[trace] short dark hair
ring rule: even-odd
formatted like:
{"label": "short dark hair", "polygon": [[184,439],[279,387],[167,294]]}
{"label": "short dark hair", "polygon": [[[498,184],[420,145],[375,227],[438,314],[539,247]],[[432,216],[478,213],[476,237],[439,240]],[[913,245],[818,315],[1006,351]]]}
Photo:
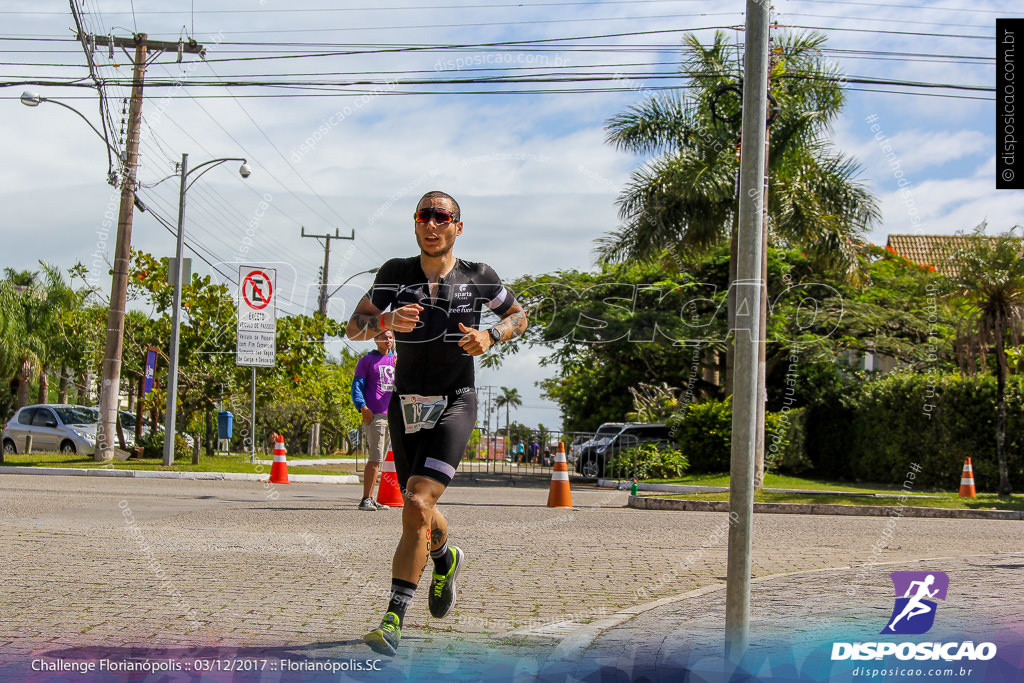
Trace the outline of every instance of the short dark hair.
{"label": "short dark hair", "polygon": [[428,199],[443,198],[449,200],[453,206],[456,215],[460,220],[462,216],[460,207],[457,201],[450,195],[442,191],[434,190],[436,191],[430,191],[424,194],[417,203],[417,207],[423,200]]}

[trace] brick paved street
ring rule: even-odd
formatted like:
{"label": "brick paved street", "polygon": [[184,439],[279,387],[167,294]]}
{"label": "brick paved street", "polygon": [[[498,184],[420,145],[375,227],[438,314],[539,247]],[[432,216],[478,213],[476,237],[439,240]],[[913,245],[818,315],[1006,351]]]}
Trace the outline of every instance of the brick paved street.
{"label": "brick paved street", "polygon": [[[357,512],[360,487],[353,485],[296,484],[271,488],[252,482],[126,479],[0,475],[0,550],[4,571],[4,627],[0,635],[0,678],[17,673],[30,659],[91,650],[109,656],[215,657],[219,656],[362,660],[370,653],[357,638],[378,623],[390,577],[390,560],[399,530],[400,511]],[[625,508],[627,493],[573,485],[574,511],[548,509],[546,486],[453,486],[442,499],[454,542],[468,553],[457,608],[442,622],[427,616],[424,581],[409,614],[400,657],[383,663],[390,678],[416,679],[428,670],[467,680],[486,678],[490,669],[529,678],[579,633],[622,610],[724,582],[727,516],[723,513],[643,511]],[[1019,552],[1024,548],[1024,526],[1015,521],[899,519],[890,538],[883,536],[887,518],[762,515],[755,532],[753,570],[755,577],[827,568],[850,568],[872,557],[880,563]],[[591,647],[623,647],[644,639],[644,628],[622,624],[601,635]],[[884,592],[885,569],[849,570],[840,579]],[[672,610],[685,625],[687,609],[705,613],[701,628],[710,626],[704,603],[682,600]],[[792,586],[822,587],[808,579],[790,578]],[[753,600],[755,620],[763,608]],[[257,680],[282,680],[279,673]]]}

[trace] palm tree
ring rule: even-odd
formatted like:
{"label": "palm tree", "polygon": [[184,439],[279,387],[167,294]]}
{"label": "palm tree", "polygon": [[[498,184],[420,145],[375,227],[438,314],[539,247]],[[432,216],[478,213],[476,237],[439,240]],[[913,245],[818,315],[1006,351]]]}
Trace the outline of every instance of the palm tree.
{"label": "palm tree", "polygon": [[0,284],[0,303],[3,307],[4,340],[2,349],[4,376],[10,383],[11,392],[15,395],[17,409],[28,404],[30,383],[38,376],[41,358],[45,349],[45,342],[38,334],[35,324],[43,307],[41,302],[42,296],[37,280],[37,274],[5,268],[5,278]]}
{"label": "palm tree", "polygon": [[982,371],[987,371],[986,356],[992,348],[996,359],[997,401],[996,441],[999,478],[998,493],[1003,496],[1012,493],[1005,445],[1006,433],[1006,411],[1005,388],[1008,371],[1006,344],[1009,339],[1014,346],[1019,346],[1024,328],[1024,245],[1021,238],[1011,232],[991,238],[984,235],[984,222],[969,237],[969,246],[958,251],[954,257],[957,273],[954,277],[957,293],[967,305],[967,314],[957,335],[956,348],[961,367],[972,373],[977,370],[975,358],[979,359]]}
{"label": "palm tree", "polygon": [[[690,77],[691,88],[685,97],[654,96],[609,120],[607,141],[621,150],[656,156],[634,172],[618,203],[623,226],[597,241],[597,254],[605,261],[648,260],[667,250],[680,260],[691,253],[702,253],[735,233],[738,204],[735,193],[738,165],[741,50],[719,31],[707,47],[691,34],[685,39],[683,73]],[[879,215],[878,204],[862,184],[854,180],[859,168],[853,160],[832,150],[824,135],[842,108],[844,98],[837,70],[823,60],[820,49],[825,36],[812,33],[783,36],[774,50],[769,92],[779,105],[769,140],[768,232],[773,243],[801,246],[824,263],[850,272],[856,266],[854,242]]]}
{"label": "palm tree", "polygon": [[38,377],[40,381],[38,399],[41,404],[48,400],[48,374],[51,367],[62,365],[65,358],[75,354],[74,343],[63,335],[61,324],[64,315],[79,308],[84,298],[65,283],[59,270],[41,261],[45,280],[40,280],[38,273],[5,269],[5,279],[0,282],[0,302],[3,331],[3,341],[0,347],[0,369],[16,395],[18,408],[28,404],[30,384]]}
{"label": "palm tree", "polygon": [[[693,86],[685,97],[655,96],[609,120],[607,141],[620,149],[655,157],[635,172],[618,201],[623,226],[597,241],[598,256],[605,261],[650,260],[666,252],[679,264],[731,238],[730,283],[736,280],[738,209],[737,195],[741,112],[741,49],[717,31],[711,44],[704,47],[692,33],[685,38],[683,70]],[[841,110],[844,98],[837,69],[822,59],[823,34],[809,33],[784,35],[773,50],[768,92],[775,104],[769,138],[767,214],[763,245],[799,246],[824,266],[831,267],[853,279],[859,266],[855,246],[866,228],[880,217],[876,201],[862,184],[854,180],[859,168],[853,160],[832,150],[824,134]],[[763,399],[758,412],[758,471],[763,463]],[[732,392],[732,345],[726,349],[725,380],[727,394]],[[760,389],[763,395],[766,344],[759,347]],[[762,287],[767,290],[767,249],[762,249]],[[761,301],[761,329],[766,329],[766,301]],[[734,296],[730,286],[729,321],[733,320]]]}
{"label": "palm tree", "polygon": [[499,410],[502,406],[506,408],[506,436],[510,436],[510,407],[521,407],[522,401],[517,388],[500,387],[502,393],[495,398],[495,405]]}

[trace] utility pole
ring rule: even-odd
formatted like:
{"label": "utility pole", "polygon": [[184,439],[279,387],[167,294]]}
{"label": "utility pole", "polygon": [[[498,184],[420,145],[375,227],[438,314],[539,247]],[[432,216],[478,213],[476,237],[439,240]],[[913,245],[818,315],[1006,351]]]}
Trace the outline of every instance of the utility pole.
{"label": "utility pole", "polygon": [[330,246],[331,239],[337,239],[354,240],[354,229],[350,236],[341,236],[337,228],[334,235],[327,234],[321,235],[306,234],[303,227],[301,230],[301,237],[308,238],[325,239],[324,256],[324,263],[321,276],[321,289],[318,301],[318,311],[326,317],[327,313],[329,297],[328,293]]}
{"label": "utility pole", "polygon": [[758,386],[758,348],[764,333],[759,322],[762,292],[761,259],[764,191],[765,127],[767,108],[768,43],[769,9],[763,0],[746,0],[746,34],[742,119],[742,140],[740,171],[739,221],[737,239],[738,258],[736,288],[734,401],[730,479],[730,518],[727,569],[725,657],[738,662],[746,651],[749,640],[749,606],[752,538],[755,452],[756,445]]}
{"label": "utility pole", "polygon": [[166,50],[203,54],[205,49],[193,41],[186,42],[148,41],[146,33],[139,33],[130,38],[116,38],[112,36],[78,35],[78,40],[86,40],[91,44],[135,50],[132,90],[130,102],[118,224],[114,255],[110,303],[101,379],[99,416],[95,459],[100,461],[113,459],[115,429],[119,445],[123,445],[123,437],[117,429],[125,313],[130,262],[131,236],[135,195],[144,80],[148,51],[153,50],[157,55]]}

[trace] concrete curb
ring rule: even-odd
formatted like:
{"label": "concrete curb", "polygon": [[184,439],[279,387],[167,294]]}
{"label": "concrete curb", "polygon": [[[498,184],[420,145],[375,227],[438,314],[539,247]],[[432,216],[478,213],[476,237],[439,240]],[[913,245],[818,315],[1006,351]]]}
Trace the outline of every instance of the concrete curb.
{"label": "concrete curb", "polygon": [[[86,476],[128,478],[144,478],[190,480],[217,480],[266,482],[270,474],[205,472],[174,472],[138,470],[98,469],[17,466],[0,466],[0,474],[13,474],[63,476]],[[361,483],[357,475],[325,475],[289,474],[289,482],[296,483],[350,484]]]}
{"label": "concrete curb", "polygon": [[[1016,520],[1024,520],[1024,511],[956,509],[919,507],[911,507],[822,504],[769,503],[754,503],[754,513],[872,516],[975,519]],[[696,501],[634,496],[630,495],[626,506],[638,509],[715,512],[729,512],[729,501]]]}

